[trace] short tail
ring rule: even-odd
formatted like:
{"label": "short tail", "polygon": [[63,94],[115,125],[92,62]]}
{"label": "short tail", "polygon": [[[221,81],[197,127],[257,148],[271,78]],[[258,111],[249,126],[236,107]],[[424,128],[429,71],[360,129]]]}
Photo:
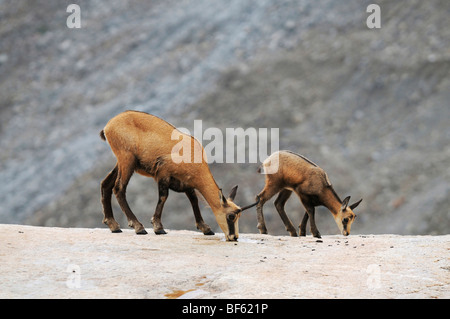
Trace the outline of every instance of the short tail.
{"label": "short tail", "polygon": [[260,165],[257,170],[258,171],[256,172],[261,174],[263,171],[263,165]]}
{"label": "short tail", "polygon": [[106,136],[105,138],[104,130],[101,130],[99,134],[101,139],[105,141],[106,141]]}

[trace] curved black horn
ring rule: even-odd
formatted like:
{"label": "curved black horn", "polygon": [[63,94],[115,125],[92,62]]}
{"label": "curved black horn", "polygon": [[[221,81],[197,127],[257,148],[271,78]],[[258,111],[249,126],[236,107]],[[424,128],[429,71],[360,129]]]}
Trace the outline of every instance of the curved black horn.
{"label": "curved black horn", "polygon": [[260,201],[260,199],[257,195],[257,200],[256,202],[252,204],[241,208],[240,211],[241,212],[248,209],[253,207],[257,205]]}
{"label": "curved black horn", "polygon": [[361,203],[362,199],[360,199],[360,200],[354,203],[349,206],[352,210],[354,209]]}

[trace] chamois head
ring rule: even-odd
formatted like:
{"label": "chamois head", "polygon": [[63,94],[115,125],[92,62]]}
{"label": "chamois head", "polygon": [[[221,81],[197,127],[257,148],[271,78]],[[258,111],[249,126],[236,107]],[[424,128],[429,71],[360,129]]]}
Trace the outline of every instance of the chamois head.
{"label": "chamois head", "polygon": [[243,211],[256,205],[259,202],[240,208],[242,207],[237,206],[233,201],[236,195],[237,190],[238,186],[236,184],[232,189],[227,199],[223,194],[221,189],[219,189],[219,196],[221,207],[221,212],[216,215],[216,219],[220,227],[224,233],[227,241],[236,241],[239,236],[239,232],[238,221]]}
{"label": "chamois head", "polygon": [[350,234],[351,226],[354,221],[356,217],[356,214],[354,214],[353,209],[354,209],[361,203],[362,199],[350,205],[348,205],[350,198],[350,196],[348,196],[343,200],[342,205],[339,211],[334,217],[336,223],[340,230],[342,234],[342,235],[347,236]]}

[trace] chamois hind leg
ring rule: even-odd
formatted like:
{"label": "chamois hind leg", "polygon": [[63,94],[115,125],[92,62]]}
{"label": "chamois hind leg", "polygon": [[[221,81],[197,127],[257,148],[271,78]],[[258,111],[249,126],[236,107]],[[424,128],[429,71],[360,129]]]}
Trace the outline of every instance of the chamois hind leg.
{"label": "chamois hind leg", "polygon": [[286,213],[284,209],[285,204],[289,198],[292,193],[293,192],[287,189],[283,189],[279,194],[274,204],[280,216],[286,227],[286,229],[290,234],[290,236],[295,237],[297,237],[297,234],[295,228]]}
{"label": "chamois hind leg", "polygon": [[194,189],[191,189],[185,192],[185,193],[189,199],[193,209],[197,229],[198,229],[203,232],[204,235],[214,235],[214,233],[211,229],[210,226],[205,223],[201,215],[201,214],[198,203],[198,198],[196,194]]}
{"label": "chamois hind leg", "polygon": [[112,194],[114,185],[117,177],[118,169],[117,163],[114,168],[106,177],[101,183],[101,200],[103,208],[103,215],[104,213],[103,223],[107,225],[113,233],[120,233],[121,231],[119,224],[115,220],[113,214],[111,203]]}
{"label": "chamois hind leg", "polygon": [[158,184],[158,192],[159,197],[157,205],[155,211],[154,215],[152,218],[151,223],[152,221],[154,231],[156,235],[166,234],[166,233],[163,226],[161,222],[161,217],[163,208],[168,196],[169,190],[169,186],[163,181],[159,181]]}
{"label": "chamois hind leg", "polygon": [[256,207],[257,209],[257,220],[258,222],[257,227],[259,230],[261,235],[262,234],[267,234],[267,229],[265,223],[263,212],[263,205],[279,191],[279,189],[275,187],[271,187],[269,183],[266,183],[264,189],[256,196],[260,199]]}
{"label": "chamois hind leg", "polygon": [[122,161],[118,160],[118,174],[113,190],[119,204],[122,210],[126,216],[128,220],[128,225],[135,229],[136,234],[147,234],[147,233],[143,225],[138,221],[136,217],[131,210],[127,202],[126,197],[126,189],[130,179],[134,171],[135,164],[135,160],[134,155],[129,155],[131,156],[121,158]]}

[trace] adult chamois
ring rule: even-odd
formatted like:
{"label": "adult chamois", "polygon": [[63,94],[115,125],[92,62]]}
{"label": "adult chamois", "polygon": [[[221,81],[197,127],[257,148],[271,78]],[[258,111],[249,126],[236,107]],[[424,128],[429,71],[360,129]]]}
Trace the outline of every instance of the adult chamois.
{"label": "adult chamois", "polygon": [[[190,201],[193,209],[197,228],[207,235],[215,234],[204,221],[201,215],[195,190],[199,191],[205,199],[214,213],[218,224],[224,233],[228,241],[238,240],[238,220],[242,211],[251,207],[257,203],[241,208],[233,202],[237,189],[237,185],[233,188],[228,198],[223,195],[222,191],[217,185],[209,169],[203,148],[195,138],[183,133],[167,122],[153,115],[136,111],[126,111],[111,119],[100,133],[100,137],[107,141],[117,159],[116,165],[101,183],[101,192],[104,218],[102,222],[109,226],[111,232],[121,232],[119,224],[114,220],[111,201],[113,191],[121,208],[128,220],[128,225],[134,228],[137,234],[147,234],[145,228],[137,219],[131,210],[126,199],[126,189],[133,172],[154,178],[158,185],[159,198],[154,215],[151,220],[155,234],[165,234],[161,219],[162,210],[168,196],[169,189],[179,192],[184,192]],[[180,151],[186,152],[180,157]],[[194,158],[195,153],[201,156]]]}
{"label": "adult chamois", "polygon": [[309,217],[311,232],[314,237],[321,238],[320,234],[315,223],[315,206],[326,206],[331,212],[338,227],[343,235],[348,236],[350,233],[351,226],[356,217],[353,211],[360,203],[362,199],[352,205],[348,205],[351,196],[347,196],[342,202],[334,190],[325,171],[304,156],[288,151],[279,151],[270,155],[263,163],[257,171],[265,174],[265,187],[257,196],[258,201],[257,208],[257,212],[258,228],[261,234],[267,234],[263,213],[263,204],[279,192],[279,194],[275,202],[275,206],[288,231],[291,236],[297,236],[295,228],[284,210],[284,206],[293,191],[298,195],[306,211],[299,228],[300,232],[300,236],[306,236],[306,225]]}

